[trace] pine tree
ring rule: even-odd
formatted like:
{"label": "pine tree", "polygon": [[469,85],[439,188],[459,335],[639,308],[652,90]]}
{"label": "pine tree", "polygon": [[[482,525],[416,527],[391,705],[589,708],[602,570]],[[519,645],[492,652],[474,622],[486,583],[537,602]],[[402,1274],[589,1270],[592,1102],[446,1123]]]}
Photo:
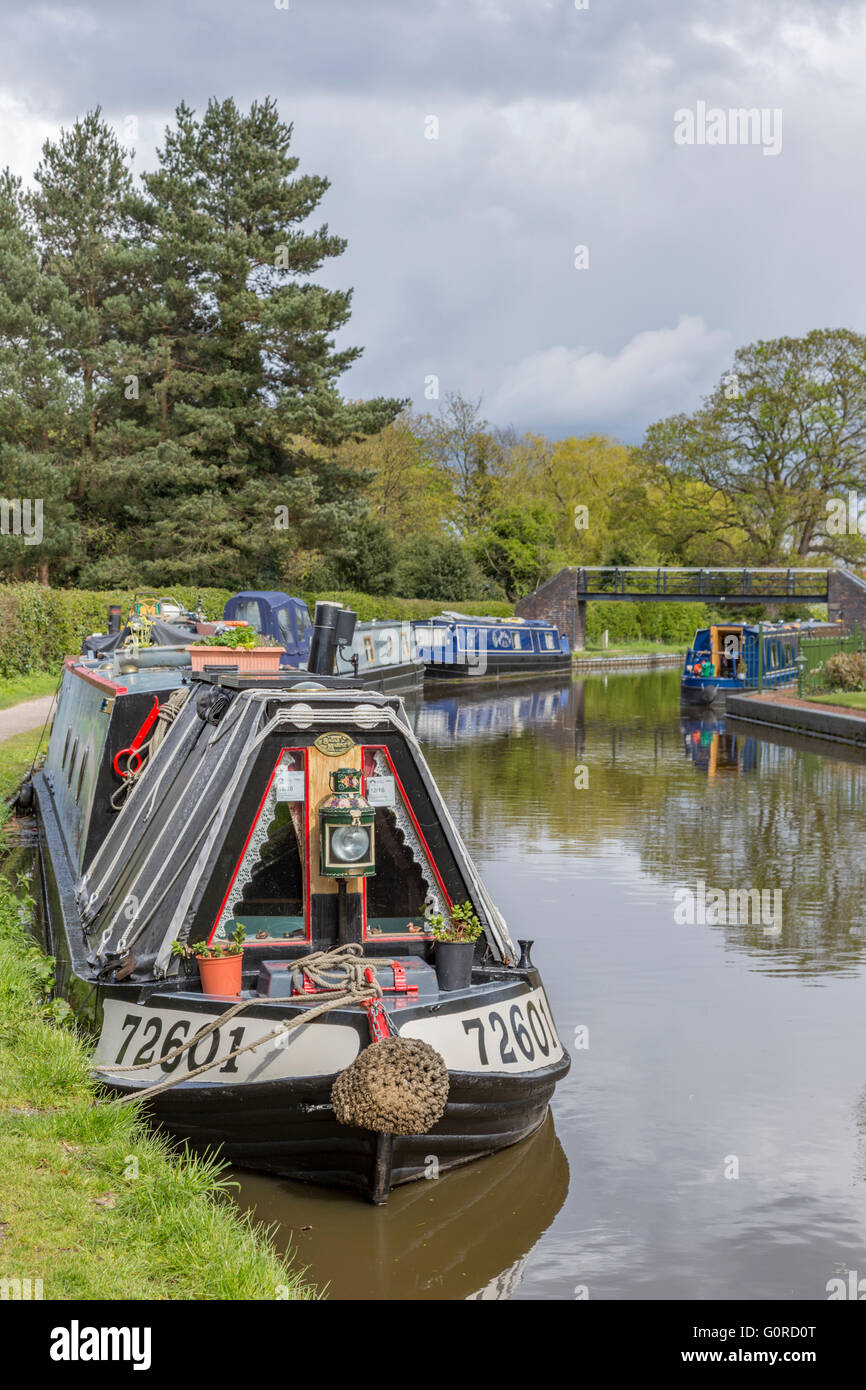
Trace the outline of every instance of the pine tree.
{"label": "pine tree", "polygon": [[351,291],[328,290],[309,281],[326,260],[340,255],[346,244],[324,225],[312,231],[304,226],[329,186],[326,178],[297,174],[298,159],[290,153],[292,126],[281,122],[274,101],[254,102],[246,115],[231,100],[210,102],[201,121],[182,103],[158,153],[159,167],[142,178],[149,202],[138,210],[136,254],[147,258],[150,291],[142,303],[133,355],[143,380],[134,412],[146,444],[117,461],[102,490],[103,505],[121,524],[117,557],[88,568],[89,582],[116,582],[125,566],[152,582],[309,584],[329,580],[351,549],[365,505],[366,475],[340,461],[337,446],[377,431],[393,419],[403,404],[395,399],[346,404],[338,393],[337,379],[359,355],[359,348],[335,349],[334,336],[350,318]]}
{"label": "pine tree", "polygon": [[[37,578],[46,583],[51,573],[62,575],[74,551],[77,531],[69,496],[74,478],[67,459],[71,441],[73,416],[68,379],[58,359],[59,339],[55,324],[63,319],[68,309],[65,292],[56,277],[43,273],[19,180],[7,167],[0,175],[0,499],[28,504],[23,517],[7,511],[7,533],[0,535],[0,574],[6,581]],[[35,521],[41,515],[41,538],[36,545]],[[29,538],[20,533],[21,522],[33,532]],[[13,518],[19,526],[19,535],[9,529]]]}

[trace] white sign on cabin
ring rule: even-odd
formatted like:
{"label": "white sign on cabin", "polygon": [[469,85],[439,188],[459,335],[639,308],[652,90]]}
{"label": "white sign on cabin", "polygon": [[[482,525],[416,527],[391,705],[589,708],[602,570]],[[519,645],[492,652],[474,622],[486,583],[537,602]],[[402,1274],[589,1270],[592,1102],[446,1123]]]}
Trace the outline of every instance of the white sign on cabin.
{"label": "white sign on cabin", "polygon": [[366,780],[366,797],[371,806],[393,807],[395,803],[395,779],[391,776],[372,776]]}
{"label": "white sign on cabin", "polygon": [[303,801],[305,797],[304,780],[304,771],[290,769],[282,764],[277,770],[275,777],[275,796],[277,801],[290,802]]}

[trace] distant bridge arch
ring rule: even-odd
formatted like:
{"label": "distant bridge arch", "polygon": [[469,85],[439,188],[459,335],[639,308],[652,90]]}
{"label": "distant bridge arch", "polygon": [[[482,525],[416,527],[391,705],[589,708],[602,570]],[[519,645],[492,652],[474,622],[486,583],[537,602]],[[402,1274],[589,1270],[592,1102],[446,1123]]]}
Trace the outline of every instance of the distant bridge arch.
{"label": "distant bridge arch", "polygon": [[585,647],[585,606],[587,601],[624,602],[695,602],[743,606],[751,604],[828,604],[829,617],[866,623],[866,583],[851,571],[845,569],[729,567],[623,566],[575,566],[564,569],[515,605],[517,616],[546,619],[568,635],[574,649]]}

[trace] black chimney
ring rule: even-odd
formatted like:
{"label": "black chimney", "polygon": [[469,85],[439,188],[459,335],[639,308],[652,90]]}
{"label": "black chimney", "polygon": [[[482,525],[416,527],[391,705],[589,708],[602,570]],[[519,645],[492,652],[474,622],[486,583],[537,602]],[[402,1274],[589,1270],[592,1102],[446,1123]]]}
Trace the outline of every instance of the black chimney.
{"label": "black chimney", "polygon": [[310,674],[329,676],[333,674],[338,646],[352,641],[357,620],[357,614],[339,604],[327,602],[316,602],[307,668]]}

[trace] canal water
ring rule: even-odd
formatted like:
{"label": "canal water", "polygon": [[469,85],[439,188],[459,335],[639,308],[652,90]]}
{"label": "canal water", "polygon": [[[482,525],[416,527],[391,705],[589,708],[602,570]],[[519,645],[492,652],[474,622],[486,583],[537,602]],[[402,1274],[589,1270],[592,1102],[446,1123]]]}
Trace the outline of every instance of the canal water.
{"label": "canal water", "polygon": [[[703,716],[681,715],[676,671],[611,676],[425,701],[411,712],[434,774],[514,936],[529,937],[572,1065],[543,1130],[520,1146],[451,1174],[396,1190],[385,1209],[304,1185],[238,1172],[241,1205],[254,1209],[333,1298],[826,1299],[828,1281],[854,1270],[866,1281],[866,768],[855,754]],[[764,890],[764,899],[729,897],[745,889]]]}

